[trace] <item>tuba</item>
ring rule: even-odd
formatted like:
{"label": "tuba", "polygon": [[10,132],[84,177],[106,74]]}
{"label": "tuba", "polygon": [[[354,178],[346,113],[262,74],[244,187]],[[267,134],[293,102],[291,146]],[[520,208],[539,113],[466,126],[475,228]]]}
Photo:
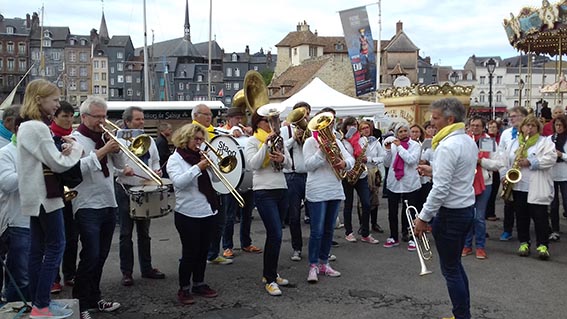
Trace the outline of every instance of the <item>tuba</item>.
{"label": "tuba", "polygon": [[[270,148],[271,153],[277,152],[281,153],[285,153],[283,139],[280,135],[280,121],[279,116],[286,106],[278,103],[270,103],[272,104],[267,104],[260,107],[256,110],[257,114],[263,117],[266,117],[270,126],[272,132],[276,133],[271,139],[266,142]],[[274,171],[281,171],[283,167],[283,163],[278,163],[271,161]]]}
{"label": "tuba", "polygon": [[[295,126],[295,135],[299,143],[303,144],[306,139],[311,135],[309,130],[307,128],[308,123],[307,118],[308,113],[307,108],[303,107],[298,107],[290,112],[285,121]],[[299,129],[303,131],[300,135]]]}
{"label": "tuba", "polygon": [[519,182],[522,178],[522,174],[520,170],[519,163],[522,159],[521,155],[524,151],[527,143],[526,143],[530,136],[526,136],[523,144],[520,143],[519,147],[515,153],[515,159],[511,168],[506,172],[505,177],[503,181],[502,190],[500,196],[503,200],[511,202],[513,201],[512,194],[512,190],[514,185]]}
{"label": "tuba", "polygon": [[[258,71],[251,70],[246,73],[243,85],[243,92],[244,98],[243,100],[246,107],[251,114],[255,114],[258,108],[265,105],[269,103],[268,93],[267,88],[262,76]],[[241,97],[237,97],[237,102],[240,102]],[[239,104],[239,107],[242,107],[241,104]]]}
{"label": "tuba", "polygon": [[313,132],[319,132],[316,139],[319,144],[321,149],[325,155],[327,161],[333,169],[336,177],[340,180],[344,179],[346,176],[346,170],[335,168],[335,165],[343,159],[341,151],[337,144],[335,136],[332,129],[332,124],[334,120],[334,115],[330,112],[324,112],[317,115],[310,120],[308,124],[308,129]]}

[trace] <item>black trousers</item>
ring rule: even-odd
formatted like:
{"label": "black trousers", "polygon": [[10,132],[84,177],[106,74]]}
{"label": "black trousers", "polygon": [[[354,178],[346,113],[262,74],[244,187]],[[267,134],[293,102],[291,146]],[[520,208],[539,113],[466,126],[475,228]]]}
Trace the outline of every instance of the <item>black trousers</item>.
{"label": "black trousers", "polygon": [[405,204],[403,200],[407,200],[410,206],[415,206],[415,204],[419,199],[419,190],[408,193],[394,193],[389,190],[388,199],[388,217],[390,229],[391,234],[390,237],[397,241],[399,237],[399,222],[398,217],[400,213],[398,203],[402,201],[402,234],[407,235],[409,231],[408,229],[409,225],[405,214],[406,208]]}

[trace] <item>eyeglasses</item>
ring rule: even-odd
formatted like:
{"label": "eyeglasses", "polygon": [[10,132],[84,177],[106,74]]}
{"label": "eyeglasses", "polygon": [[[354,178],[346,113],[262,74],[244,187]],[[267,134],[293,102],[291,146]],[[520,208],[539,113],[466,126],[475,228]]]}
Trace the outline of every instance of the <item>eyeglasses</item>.
{"label": "eyeglasses", "polygon": [[206,113],[198,112],[196,113],[204,116],[212,117],[214,115],[211,113]]}
{"label": "eyeglasses", "polygon": [[107,115],[93,115],[89,113],[85,113],[86,115],[98,120],[103,120],[107,119]]}
{"label": "eyeglasses", "polygon": [[196,142],[203,142],[204,140],[204,138],[202,137],[195,137],[192,139]]}

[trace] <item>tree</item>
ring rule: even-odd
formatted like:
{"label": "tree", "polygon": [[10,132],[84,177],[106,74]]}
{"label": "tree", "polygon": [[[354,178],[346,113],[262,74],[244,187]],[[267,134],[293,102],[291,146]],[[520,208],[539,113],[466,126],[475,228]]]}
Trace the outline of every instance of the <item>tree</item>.
{"label": "tree", "polygon": [[267,69],[265,69],[260,72],[260,73],[262,76],[263,80],[267,87],[271,82],[274,74],[274,71]]}

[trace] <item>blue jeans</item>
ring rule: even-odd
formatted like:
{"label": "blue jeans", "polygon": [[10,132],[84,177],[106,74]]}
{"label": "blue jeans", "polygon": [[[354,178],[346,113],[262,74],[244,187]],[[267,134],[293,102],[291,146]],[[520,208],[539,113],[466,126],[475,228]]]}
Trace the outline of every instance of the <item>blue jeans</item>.
{"label": "blue jeans", "polygon": [[464,246],[465,238],[473,223],[474,217],[474,206],[460,209],[449,209],[442,206],[433,221],[432,231],[439,257],[442,274],[445,277],[448,290],[453,307],[452,311],[456,319],[470,319],[470,296],[468,280],[466,273],[461,262],[461,253]]}
{"label": "blue jeans", "polygon": [[142,274],[151,272],[152,268],[150,246],[151,248],[151,239],[149,235],[150,220],[135,220],[130,217],[130,197],[121,185],[115,183],[115,196],[118,204],[120,228],[119,248],[120,268],[122,273],[132,274],[134,265],[133,243],[132,239],[134,224],[136,225],[138,252],[138,256],[140,267]]}
{"label": "blue jeans", "polygon": [[39,216],[30,217],[30,246],[28,263],[30,296],[33,298],[33,305],[39,308],[48,307],[50,302],[50,290],[58,272],[59,266],[61,263],[65,246],[65,238],[63,214],[61,209],[46,213],[42,205]]}
{"label": "blue jeans", "polygon": [[308,247],[309,247],[309,264],[317,264],[318,260],[322,263],[327,263],[331,248],[335,224],[338,214],[341,201],[339,200],[328,200],[330,201],[316,202],[307,202],[309,209],[311,221],[310,222],[310,235]]}
{"label": "blue jeans", "polygon": [[468,233],[466,238],[464,247],[471,248],[472,246],[473,237],[475,238],[476,248],[485,248],[486,234],[486,223],[485,218],[488,201],[491,195],[492,189],[492,185],[487,185],[484,191],[480,194],[476,196],[475,207],[475,216],[473,226]]}
{"label": "blue jeans", "polygon": [[257,208],[266,230],[266,239],[264,247],[263,260],[263,275],[267,280],[268,283],[275,282],[277,277],[277,270],[280,251],[282,238],[282,218],[287,208],[286,189],[276,189],[274,190],[255,190],[254,195]]}
{"label": "blue jeans", "polygon": [[97,302],[101,299],[100,282],[104,265],[110,251],[115,224],[116,208],[109,207],[100,209],[79,209],[75,214],[75,219],[77,223],[82,248],[80,252],[80,258],[75,279],[75,285],[73,288],[73,298],[79,299],[79,303],[80,311],[85,311],[90,308],[96,307]]}
{"label": "blue jeans", "polygon": [[7,272],[5,275],[5,292],[4,296],[7,302],[21,301],[21,298],[16,289],[16,287],[21,291],[24,298],[29,302],[29,297],[28,254],[30,247],[30,232],[29,228],[13,227],[8,227],[1,236],[0,240],[6,249],[6,271],[9,271],[13,278],[12,282]]}
{"label": "blue jeans", "polygon": [[224,194],[220,195],[223,208],[226,212],[226,221],[222,238],[223,245],[223,249],[233,249],[234,247],[233,237],[234,233],[234,222],[236,214],[239,214],[240,218],[240,243],[241,247],[247,247],[251,245],[252,241],[250,235],[252,210],[255,206],[254,201],[253,191],[248,191],[241,194],[246,205],[241,209],[234,198],[231,194]]}
{"label": "blue jeans", "polygon": [[349,184],[346,180],[343,180],[343,187],[346,198],[344,204],[344,215],[345,235],[348,235],[353,232],[352,218],[354,190],[356,190],[361,202],[362,209],[362,213],[359,217],[361,226],[361,235],[365,237],[369,236],[370,208],[370,193],[367,176],[364,178],[359,180],[353,185]]}
{"label": "blue jeans", "polygon": [[288,214],[292,248],[295,251],[302,251],[302,247],[303,243],[302,239],[301,222],[301,203],[305,198],[305,189],[307,174],[305,173],[286,173],[285,176],[288,189]]}

